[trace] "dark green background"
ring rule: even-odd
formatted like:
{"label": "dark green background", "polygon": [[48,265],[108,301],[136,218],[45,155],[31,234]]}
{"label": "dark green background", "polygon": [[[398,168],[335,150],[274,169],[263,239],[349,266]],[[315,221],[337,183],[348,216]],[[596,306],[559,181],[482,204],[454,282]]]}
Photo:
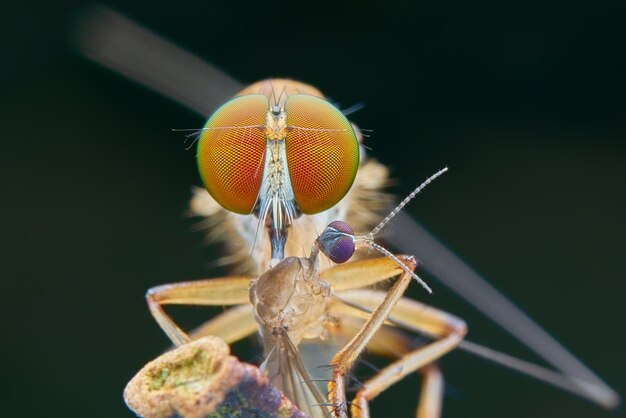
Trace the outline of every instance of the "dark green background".
{"label": "dark green background", "polygon": [[[407,209],[534,317],[620,393],[626,388],[624,321],[626,206],[626,5],[623,1],[486,3],[466,2],[327,2],[287,6],[272,2],[218,4],[162,2],[107,2],[248,83],[269,76],[287,76],[309,82],[345,106],[364,101],[367,107],[351,117],[359,126],[376,130],[368,142],[374,156],[392,168],[395,194],[402,195],[444,164],[452,170]],[[131,417],[120,398],[124,385],[141,365],[164,350],[168,344],[149,314],[142,297],[147,288],[156,284],[228,273],[208,266],[220,253],[220,248],[203,246],[203,234],[191,232],[195,221],[184,217],[191,186],[200,184],[192,152],[185,152],[181,136],[169,129],[199,127],[203,122],[179,106],[75,56],[67,46],[66,31],[79,3],[56,5],[41,2],[3,10],[0,127],[2,282],[2,416],[13,417]],[[446,375],[445,417],[606,417],[623,415],[623,409],[608,413],[588,403],[460,352],[453,352],[441,362]],[[468,319],[471,339],[536,361],[535,357],[432,279],[435,295],[428,297],[414,285],[410,295]],[[398,385],[373,405],[373,417],[413,416],[419,385],[416,377]],[[194,324],[211,313],[205,309],[174,310],[183,323]]]}

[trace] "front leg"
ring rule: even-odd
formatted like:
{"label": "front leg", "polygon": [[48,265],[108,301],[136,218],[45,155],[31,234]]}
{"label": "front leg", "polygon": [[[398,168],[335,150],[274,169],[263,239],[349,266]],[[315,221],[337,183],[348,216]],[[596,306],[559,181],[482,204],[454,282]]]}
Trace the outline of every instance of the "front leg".
{"label": "front leg", "polygon": [[236,305],[249,303],[248,286],[253,277],[247,276],[219,278],[169,284],[154,287],[148,290],[146,297],[150,311],[161,328],[176,346],[180,346],[192,340],[172,319],[163,309],[162,305],[170,304],[185,305],[219,306],[230,305]]}
{"label": "front leg", "polygon": [[[329,395],[329,401],[333,406],[333,412],[336,417],[347,418],[347,403],[345,395],[345,376],[352,367],[356,360],[379,329],[405,291],[412,279],[411,275],[400,269],[402,273],[395,283],[389,290],[384,300],[377,307],[355,336],[347,344],[332,360],[333,376],[328,385]],[[417,266],[413,257],[402,256],[398,258],[412,270]],[[360,262],[355,262],[344,267],[352,266],[357,274],[360,270]],[[381,258],[379,263],[388,263],[387,258]],[[390,268],[399,269],[394,262]],[[381,277],[386,275],[381,273]]]}
{"label": "front leg", "polygon": [[[402,298],[388,316],[389,320],[405,329],[427,334],[437,338],[423,347],[407,352],[403,346],[403,355],[380,371],[365,383],[356,395],[351,410],[353,418],[369,418],[368,403],[382,392],[411,373],[421,369],[424,379],[417,415],[418,418],[438,418],[440,414],[443,381],[440,372],[433,362],[455,348],[463,339],[467,330],[465,322],[459,318],[434,308],[406,298]],[[386,297],[384,292],[369,290],[355,290],[342,293],[337,299],[350,306],[356,307],[363,311],[369,311],[380,305]],[[385,345],[381,341],[378,345],[384,349]],[[378,333],[374,338],[373,342],[377,342]],[[394,353],[382,353],[390,356]]]}

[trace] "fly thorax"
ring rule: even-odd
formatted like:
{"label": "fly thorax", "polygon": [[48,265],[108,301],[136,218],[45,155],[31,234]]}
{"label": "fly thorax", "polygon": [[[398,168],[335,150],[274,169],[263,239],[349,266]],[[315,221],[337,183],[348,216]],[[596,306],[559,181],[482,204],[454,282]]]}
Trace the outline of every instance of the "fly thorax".
{"label": "fly thorax", "polygon": [[266,347],[271,344],[272,335],[277,328],[286,330],[292,342],[297,345],[303,337],[310,338],[321,335],[323,331],[322,327],[330,294],[330,285],[319,277],[316,265],[307,258],[288,257],[261,276],[251,282],[250,291],[250,299],[252,304],[255,319],[260,326]]}

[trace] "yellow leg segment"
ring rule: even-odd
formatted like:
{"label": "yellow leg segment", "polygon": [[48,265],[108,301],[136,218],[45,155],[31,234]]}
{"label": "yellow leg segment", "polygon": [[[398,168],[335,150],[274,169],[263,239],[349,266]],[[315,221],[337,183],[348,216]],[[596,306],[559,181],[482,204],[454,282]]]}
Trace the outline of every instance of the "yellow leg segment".
{"label": "yellow leg segment", "polygon": [[254,319],[252,312],[252,304],[246,304],[233,307],[226,310],[222,313],[206,322],[202,325],[191,332],[189,336],[193,340],[208,336],[217,336],[228,344],[238,341],[252,334],[258,330],[258,325]]}
{"label": "yellow leg segment", "polygon": [[[329,399],[335,416],[341,418],[347,418],[347,404],[345,394],[345,377],[357,358],[363,351],[372,338],[380,328],[397,302],[401,297],[412,279],[410,275],[393,263],[389,264],[382,258],[373,260],[378,261],[378,265],[387,265],[389,270],[377,272],[379,278],[389,277],[388,275],[399,269],[402,273],[395,283],[386,294],[384,299],[376,308],[361,328],[341,351],[335,355],[331,363],[333,369],[332,378],[328,385]],[[355,275],[363,274],[367,272],[360,273],[363,262],[355,262],[345,266],[346,277],[350,277],[349,267],[353,268]],[[416,266],[414,258],[400,255],[400,260],[406,264],[412,271]]]}
{"label": "yellow leg segment", "polygon": [[[417,413],[417,418],[436,418],[440,416],[443,380],[440,372],[433,362],[456,347],[466,334],[466,325],[462,320],[447,313],[406,298],[401,298],[388,317],[391,322],[414,331],[428,334],[440,338],[415,350],[407,353],[380,371],[372,378],[364,383],[363,387],[356,395],[351,408],[352,417],[369,418],[368,403],[383,391],[409,374],[421,369],[424,376],[424,383]],[[358,306],[367,312],[380,305],[386,298],[386,293],[372,290],[356,290],[342,293],[339,298],[354,307]],[[383,343],[375,340],[383,335],[378,334],[373,338],[371,346],[384,347]],[[402,348],[402,341],[394,346]]]}
{"label": "yellow leg segment", "polygon": [[443,376],[436,364],[431,364],[421,369],[423,375],[424,375],[419,405],[416,414],[416,418],[440,418],[441,414],[443,397]]}
{"label": "yellow leg segment", "polygon": [[248,288],[251,276],[220,278],[170,284],[154,287],[148,290],[146,297],[150,311],[161,328],[176,346],[183,345],[192,339],[178,326],[164,310],[162,306],[167,304],[190,305],[210,305],[217,306],[243,304],[249,303]]}
{"label": "yellow leg segment", "polygon": [[[403,272],[403,269],[396,264],[396,262],[386,257],[377,257],[379,258],[366,259],[344,264],[340,264],[325,270],[320,273],[321,278],[331,284],[332,288],[335,292],[366,287],[392,278]],[[405,261],[408,258],[404,257]]]}

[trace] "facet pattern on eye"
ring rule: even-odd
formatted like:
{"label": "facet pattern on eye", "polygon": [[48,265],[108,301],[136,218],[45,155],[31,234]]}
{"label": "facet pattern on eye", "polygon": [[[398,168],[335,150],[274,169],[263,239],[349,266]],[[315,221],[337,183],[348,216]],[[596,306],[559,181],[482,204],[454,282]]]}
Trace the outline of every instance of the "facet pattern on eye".
{"label": "facet pattern on eye", "polygon": [[290,177],[296,201],[301,212],[308,214],[318,213],[335,205],[349,190],[354,180],[359,162],[359,150],[358,141],[351,124],[339,110],[324,99],[304,94],[297,94],[288,97],[285,107],[289,132],[286,138],[287,159]]}
{"label": "facet pattern on eye", "polygon": [[252,211],[257,200],[262,180],[266,147],[264,127],[268,104],[267,98],[263,95],[247,95],[232,99],[217,110],[208,120],[198,142],[197,159],[199,170],[206,188],[216,201],[225,208],[237,213],[247,214]]}

